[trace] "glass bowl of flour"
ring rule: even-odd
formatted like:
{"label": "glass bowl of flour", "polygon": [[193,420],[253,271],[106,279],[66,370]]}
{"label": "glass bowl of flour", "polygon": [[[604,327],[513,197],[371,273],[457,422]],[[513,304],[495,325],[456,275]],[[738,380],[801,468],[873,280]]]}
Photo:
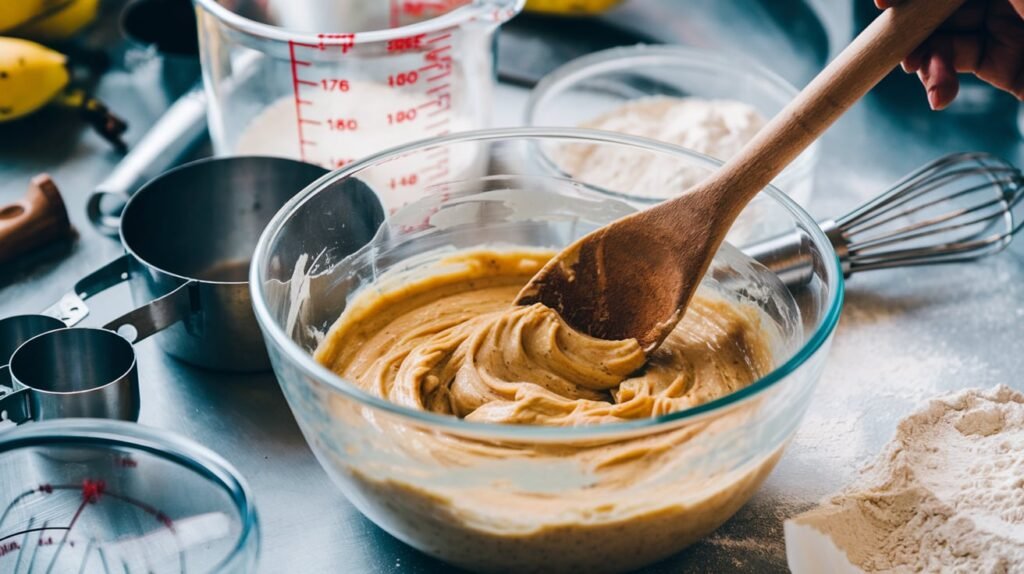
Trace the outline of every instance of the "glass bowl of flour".
{"label": "glass bowl of flour", "polygon": [[[730,158],[797,94],[797,89],[778,75],[750,61],[690,47],[640,45],[606,50],[575,59],[546,76],[532,91],[525,114],[526,126],[586,127],[645,137],[683,147],[723,162]],[[544,161],[556,171],[571,175],[585,174],[589,181],[607,181],[606,189],[631,189],[626,199],[641,206],[672,197],[698,182],[706,174],[701,170],[657,161],[649,156],[609,155],[610,151],[586,146],[576,145],[544,150]],[[813,190],[813,174],[819,146],[814,144],[775,179],[773,184],[802,205],[807,205]]]}

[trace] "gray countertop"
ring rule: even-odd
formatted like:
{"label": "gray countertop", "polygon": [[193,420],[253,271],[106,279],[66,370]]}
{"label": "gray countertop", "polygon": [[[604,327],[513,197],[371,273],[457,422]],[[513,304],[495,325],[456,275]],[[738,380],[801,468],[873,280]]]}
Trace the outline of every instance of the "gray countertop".
{"label": "gray countertop", "polygon": [[[1024,336],[1024,246],[1015,246],[995,257],[969,265],[883,271],[855,277],[848,284],[847,302],[827,368],[808,415],[777,469],[749,504],[712,536],[674,557],[650,568],[649,572],[786,571],[782,522],[847,482],[893,433],[897,420],[929,396],[954,389],[1005,383],[1023,390],[1024,354],[1017,350]],[[143,403],[140,423],[179,432],[216,450],[241,470],[254,490],[262,528],[261,572],[441,572],[449,568],[396,541],[360,515],[331,483],[307,447],[272,375],[231,375],[194,369],[164,355],[150,339],[138,345]],[[946,152],[974,150],[991,152],[1024,165],[1024,148],[1015,126],[1017,102],[974,89],[960,109],[938,115],[927,110],[920,88],[898,75],[887,81],[826,134],[816,176],[816,192],[808,208],[817,217],[841,214],[878,192],[904,173]],[[25,122],[0,126],[0,204],[23,195],[30,175],[48,170],[60,185],[80,237],[70,248],[49,249],[13,267],[0,268],[0,316],[42,310],[70,288],[75,279],[119,254],[119,244],[93,232],[85,217],[84,203],[93,187],[119,159],[96,135],[67,125],[61,112],[47,112]],[[142,58],[131,72],[115,71],[106,76],[98,91],[132,122],[131,143],[168,103],[152,93],[157,63]],[[98,296],[87,324],[96,326],[126,310],[128,291],[122,286]],[[516,125],[526,98],[523,89],[501,86],[496,124]]]}

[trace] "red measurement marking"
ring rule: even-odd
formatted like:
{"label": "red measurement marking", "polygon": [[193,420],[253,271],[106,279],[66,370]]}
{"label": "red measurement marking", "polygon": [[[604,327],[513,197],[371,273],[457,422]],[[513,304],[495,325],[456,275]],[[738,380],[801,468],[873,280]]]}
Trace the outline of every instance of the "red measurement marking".
{"label": "red measurement marking", "polygon": [[468,0],[405,0],[401,9],[405,14],[414,17],[419,17],[428,14],[437,14],[449,11],[468,2]]}
{"label": "red measurement marking", "polygon": [[391,125],[400,124],[413,121],[417,118],[417,111],[414,107],[406,110],[400,110],[393,113],[388,113],[387,118],[388,124]]}
{"label": "red measurement marking", "polygon": [[431,50],[426,54],[425,59],[428,61],[447,61],[452,58],[449,56],[443,56],[442,53],[446,51],[451,49],[452,45],[446,45],[440,46]]}
{"label": "red measurement marking", "polygon": [[125,468],[136,468],[138,465],[137,461],[129,457],[122,457],[117,460],[118,466]]}
{"label": "red measurement marking", "polygon": [[289,40],[289,48],[295,105],[297,131],[297,135],[299,143],[300,158],[305,161],[307,160],[303,144],[304,140],[303,134],[301,108],[300,87],[297,67],[298,63],[295,56],[295,42]]}
{"label": "red measurement marking", "polygon": [[358,130],[358,121],[353,118],[343,119],[345,118],[338,118],[336,119],[329,119],[326,121],[329,128],[333,131],[354,131]]}
{"label": "red measurement marking", "polygon": [[389,27],[395,28],[399,26],[400,22],[400,0],[390,0]]}
{"label": "red measurement marking", "polygon": [[391,87],[400,87],[415,84],[419,79],[419,70],[415,70],[411,71],[389,75],[387,84]]}
{"label": "red measurement marking", "polygon": [[315,82],[313,82],[299,79],[298,82],[299,83],[303,85],[315,86],[319,85]]}
{"label": "red measurement marking", "polygon": [[82,483],[81,491],[83,500],[89,503],[96,503],[99,499],[106,489],[106,482],[101,480],[92,481],[94,480],[85,479]]}
{"label": "red measurement marking", "polygon": [[351,33],[345,33],[343,34],[318,34],[319,44],[318,49],[323,51],[330,47],[336,46],[340,48],[343,54],[347,54],[355,45],[355,34]]}
{"label": "red measurement marking", "polygon": [[433,94],[445,90],[449,89],[452,85],[450,83],[446,83],[434,87],[426,91],[427,94]]}
{"label": "red measurement marking", "polygon": [[436,37],[426,41],[428,42],[426,43],[432,43],[445,40],[451,37],[451,33],[447,33]]}
{"label": "red measurement marking", "polygon": [[387,52],[392,53],[415,50],[420,48],[426,35],[424,34],[420,34],[408,37],[398,38],[388,41],[387,46]]}
{"label": "red measurement marking", "polygon": [[292,60],[293,65],[300,66],[310,66],[312,62],[306,61],[296,60]]}
{"label": "red measurement marking", "polygon": [[414,173],[398,178],[391,178],[390,183],[391,189],[396,189],[399,187],[408,187],[416,185],[418,181],[418,176]]}
{"label": "red measurement marking", "polygon": [[443,127],[448,125],[451,119],[447,117],[439,121],[426,126],[427,131],[432,131],[436,129],[439,129]]}
{"label": "red measurement marking", "polygon": [[13,541],[8,543],[0,545],[0,558],[8,554],[21,549],[20,545],[15,541]]}
{"label": "red measurement marking", "polygon": [[451,70],[449,66],[449,68],[442,72],[436,75],[427,78],[427,82],[433,82],[447,77],[451,74]]}
{"label": "red measurement marking", "polygon": [[322,125],[320,121],[305,119],[301,119],[300,122],[305,124],[312,125]]}
{"label": "red measurement marking", "polygon": [[[325,78],[320,81],[320,85],[324,91],[333,92],[348,92],[351,87],[349,81],[345,79],[333,78]],[[300,80],[300,82],[315,86],[319,85],[314,82],[307,82]]]}
{"label": "red measurement marking", "polygon": [[331,158],[329,164],[337,168],[342,167],[354,161],[354,158]]}

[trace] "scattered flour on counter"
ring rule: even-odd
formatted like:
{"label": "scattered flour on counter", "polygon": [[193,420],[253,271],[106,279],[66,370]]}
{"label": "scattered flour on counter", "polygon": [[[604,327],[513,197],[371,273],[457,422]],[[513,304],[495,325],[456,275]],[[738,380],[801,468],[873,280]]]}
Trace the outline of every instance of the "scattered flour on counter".
{"label": "scattered flour on counter", "polygon": [[[721,160],[730,158],[759,131],[766,121],[756,108],[740,101],[657,96],[633,100],[579,126],[640,136],[678,145]],[[673,196],[703,179],[708,174],[707,170],[666,157],[658,157],[648,152],[630,153],[613,147],[573,144],[561,147],[554,156],[556,163],[566,172],[574,175],[585,174],[586,182],[615,191],[641,197],[659,199]]]}
{"label": "scattered flour on counter", "polygon": [[[1021,571],[1024,560],[1024,394],[1002,385],[988,390],[970,389],[934,399],[924,408],[899,422],[895,437],[855,483],[812,510],[786,523],[787,550],[794,572],[800,572],[813,562],[811,537],[799,534],[805,526],[828,537],[849,563],[847,571],[877,573],[918,572],[1004,573]],[[835,564],[834,558],[820,557],[816,564]]]}

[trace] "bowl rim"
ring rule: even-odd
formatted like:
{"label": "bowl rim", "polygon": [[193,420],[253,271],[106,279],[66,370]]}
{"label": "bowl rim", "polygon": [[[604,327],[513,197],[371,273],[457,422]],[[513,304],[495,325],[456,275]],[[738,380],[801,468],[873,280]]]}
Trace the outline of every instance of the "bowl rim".
{"label": "bowl rim", "polygon": [[245,550],[251,544],[255,558],[260,552],[259,521],[251,490],[239,471],[218,454],[203,445],[165,429],[160,429],[127,421],[82,418],[78,419],[59,419],[36,422],[15,428],[0,434],[0,454],[26,448],[49,445],[69,445],[80,444],[141,450],[185,468],[213,483],[229,495],[237,511],[241,527],[233,549],[209,571],[218,572],[238,565],[247,558]]}
{"label": "bowl rim", "polygon": [[[722,412],[752,399],[796,371],[828,341],[838,323],[844,296],[844,282],[841,264],[829,240],[816,221],[783,192],[770,185],[762,191],[781,206],[808,231],[814,244],[824,253],[833,253],[831,258],[826,257],[829,298],[827,310],[814,331],[793,355],[766,375],[744,388],[697,406],[659,416],[618,423],[571,427],[559,427],[472,422],[452,416],[417,410],[374,396],[334,373],[291,339],[273,317],[267,302],[261,277],[266,267],[269,246],[275,240],[281,228],[304,203],[325,187],[359,172],[411,152],[459,143],[510,140],[562,140],[632,146],[647,151],[683,157],[714,168],[723,165],[719,161],[684,148],[650,139],[607,131],[578,128],[538,128],[534,127],[475,130],[417,141],[373,154],[329,173],[299,192],[275,214],[262,233],[253,254],[249,280],[254,312],[268,345],[276,345],[301,373],[361,404],[407,420],[412,423],[452,432],[510,440],[537,439],[595,439],[632,431],[657,429]],[[360,250],[342,260],[347,261]]]}
{"label": "bowl rim", "polygon": [[[440,15],[407,25],[351,33],[353,37],[345,39],[355,44],[368,44],[459,27],[473,21],[485,21],[501,24],[522,11],[526,0],[478,0],[452,9]],[[193,5],[217,19],[221,25],[260,40],[321,46],[341,43],[339,38],[327,38],[325,33],[349,35],[347,30],[324,30],[320,33],[300,32],[250,19],[222,5],[219,0],[192,0]]]}
{"label": "bowl rim", "polygon": [[[537,116],[551,100],[581,82],[612,71],[630,70],[639,65],[709,70],[741,78],[752,78],[769,87],[773,98],[783,107],[800,93],[798,88],[774,71],[745,56],[730,54],[728,58],[718,52],[691,46],[678,45],[637,44],[630,46],[612,47],[575,58],[561,65],[544,76],[530,91],[525,106],[522,119],[525,126],[539,126]],[[795,177],[811,170],[819,151],[819,142],[814,142],[780,173],[780,177]],[[614,197],[626,197],[649,203],[661,201],[665,199],[637,197],[618,194]]]}

